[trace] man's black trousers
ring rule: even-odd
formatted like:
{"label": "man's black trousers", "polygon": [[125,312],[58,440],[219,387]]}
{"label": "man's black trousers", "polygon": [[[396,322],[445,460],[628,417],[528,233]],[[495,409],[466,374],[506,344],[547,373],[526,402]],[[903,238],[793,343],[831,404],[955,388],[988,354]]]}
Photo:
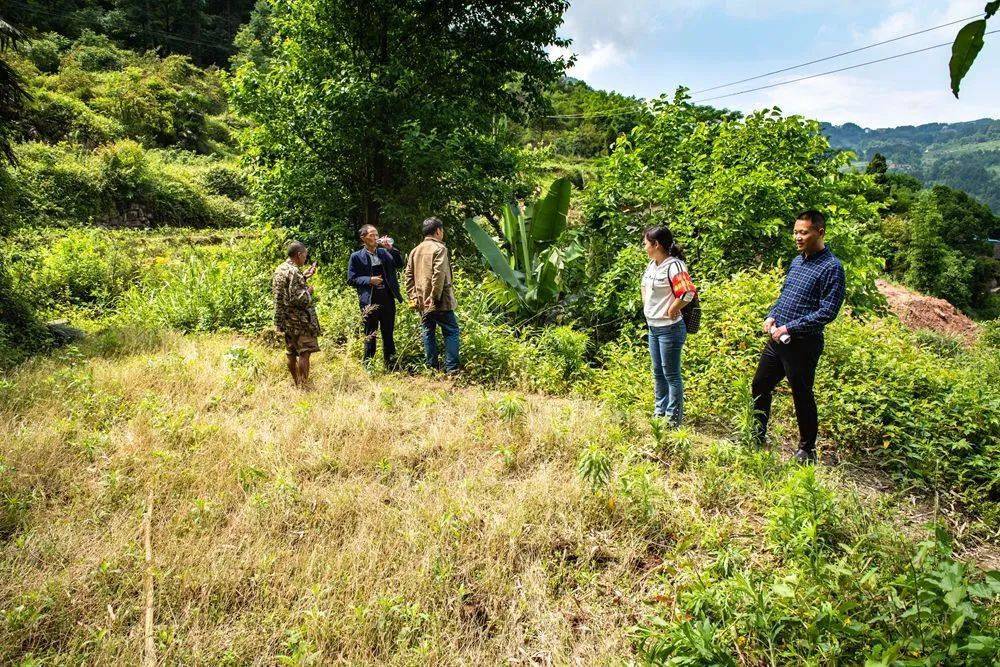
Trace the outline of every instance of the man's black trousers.
{"label": "man's black trousers", "polygon": [[376,349],[376,338],[377,332],[381,331],[383,357],[386,367],[390,367],[395,363],[396,351],[394,340],[394,327],[396,311],[396,304],[392,297],[386,293],[387,298],[375,298],[370,306],[365,309],[363,316],[363,325],[365,338],[364,347],[364,358],[368,359],[374,357]]}
{"label": "man's black trousers", "polygon": [[764,442],[770,415],[773,392],[782,378],[787,378],[791,388],[800,437],[799,448],[809,452],[815,451],[818,428],[817,408],[813,390],[817,365],[824,346],[824,340],[821,334],[816,336],[794,337],[786,344],[769,340],[760,357],[752,385],[757,430],[756,434],[759,444]]}

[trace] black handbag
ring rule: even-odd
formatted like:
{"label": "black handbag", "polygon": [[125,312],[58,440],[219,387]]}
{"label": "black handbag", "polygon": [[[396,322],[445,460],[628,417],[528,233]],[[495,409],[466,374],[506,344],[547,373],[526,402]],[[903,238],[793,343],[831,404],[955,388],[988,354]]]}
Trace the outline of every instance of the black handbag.
{"label": "black handbag", "polygon": [[692,301],[685,307],[681,311],[682,317],[688,334],[694,334],[699,331],[701,324],[701,317],[702,313],[699,295],[697,291]]}

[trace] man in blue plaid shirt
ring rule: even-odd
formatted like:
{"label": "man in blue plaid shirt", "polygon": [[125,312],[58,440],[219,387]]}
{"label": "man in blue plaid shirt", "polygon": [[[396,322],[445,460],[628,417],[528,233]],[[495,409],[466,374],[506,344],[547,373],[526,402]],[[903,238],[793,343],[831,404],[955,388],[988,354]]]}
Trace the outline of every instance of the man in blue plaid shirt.
{"label": "man in blue plaid shirt", "polygon": [[752,384],[758,445],[764,443],[769,419],[773,392],[782,378],[787,378],[791,388],[800,437],[796,459],[802,463],[813,463],[816,459],[815,448],[818,429],[818,415],[813,390],[816,368],[824,346],[823,330],[826,324],[834,320],[842,305],[845,294],[845,275],[840,262],[825,245],[825,217],[817,211],[809,210],[796,217],[793,235],[799,254],[790,265],[780,296],[763,323],[763,332],[770,337],[761,355]]}

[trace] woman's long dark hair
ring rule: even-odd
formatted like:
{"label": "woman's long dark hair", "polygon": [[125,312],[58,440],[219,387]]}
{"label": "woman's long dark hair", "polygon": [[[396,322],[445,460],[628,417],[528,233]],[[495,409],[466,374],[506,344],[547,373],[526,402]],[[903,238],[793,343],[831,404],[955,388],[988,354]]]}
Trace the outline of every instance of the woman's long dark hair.
{"label": "woman's long dark hair", "polygon": [[682,248],[676,243],[673,235],[667,226],[658,226],[646,229],[644,233],[644,238],[652,243],[655,243],[664,248],[669,256],[683,260],[684,256]]}

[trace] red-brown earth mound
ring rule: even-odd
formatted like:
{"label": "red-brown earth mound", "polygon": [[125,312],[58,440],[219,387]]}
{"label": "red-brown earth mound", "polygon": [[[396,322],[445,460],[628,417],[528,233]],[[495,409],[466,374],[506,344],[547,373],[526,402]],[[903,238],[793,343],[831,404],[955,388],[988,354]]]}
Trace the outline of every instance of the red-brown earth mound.
{"label": "red-brown earth mound", "polygon": [[970,343],[975,342],[978,335],[978,328],[975,322],[946,300],[924,295],[904,287],[880,279],[877,283],[878,290],[886,297],[890,308],[900,319],[905,326],[912,329],[923,329],[958,337]]}

